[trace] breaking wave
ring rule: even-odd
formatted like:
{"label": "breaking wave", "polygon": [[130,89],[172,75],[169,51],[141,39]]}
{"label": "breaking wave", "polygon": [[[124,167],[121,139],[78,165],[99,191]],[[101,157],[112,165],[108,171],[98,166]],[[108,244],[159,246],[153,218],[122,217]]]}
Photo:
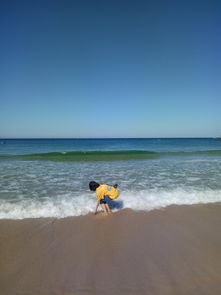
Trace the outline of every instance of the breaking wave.
{"label": "breaking wave", "polygon": [[128,160],[151,159],[166,156],[174,156],[197,155],[221,155],[221,150],[194,151],[192,152],[159,152],[140,150],[117,150],[115,151],[84,151],[58,152],[40,153],[32,154],[16,155],[0,156],[0,159],[14,159],[12,158],[27,160],[36,160],[57,161],[107,161]]}

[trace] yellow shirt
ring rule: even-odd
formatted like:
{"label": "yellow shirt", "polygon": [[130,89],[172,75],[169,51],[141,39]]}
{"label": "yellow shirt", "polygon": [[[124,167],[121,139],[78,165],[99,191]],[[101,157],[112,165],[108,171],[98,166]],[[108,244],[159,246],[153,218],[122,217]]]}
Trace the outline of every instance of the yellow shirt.
{"label": "yellow shirt", "polygon": [[115,187],[104,184],[100,185],[96,190],[97,200],[105,199],[104,198],[105,196],[109,196],[111,199],[115,199],[118,198],[119,194],[119,192]]}

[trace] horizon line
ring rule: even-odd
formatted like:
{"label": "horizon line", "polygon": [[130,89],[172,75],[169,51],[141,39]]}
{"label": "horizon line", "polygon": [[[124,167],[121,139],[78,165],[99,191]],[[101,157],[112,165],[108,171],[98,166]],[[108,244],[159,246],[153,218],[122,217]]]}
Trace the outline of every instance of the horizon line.
{"label": "horizon line", "polygon": [[176,136],[174,137],[0,137],[0,140],[21,139],[59,139],[97,139],[181,139],[202,138],[220,138],[218,135],[217,137],[215,136],[195,136],[185,137],[187,136],[181,137]]}

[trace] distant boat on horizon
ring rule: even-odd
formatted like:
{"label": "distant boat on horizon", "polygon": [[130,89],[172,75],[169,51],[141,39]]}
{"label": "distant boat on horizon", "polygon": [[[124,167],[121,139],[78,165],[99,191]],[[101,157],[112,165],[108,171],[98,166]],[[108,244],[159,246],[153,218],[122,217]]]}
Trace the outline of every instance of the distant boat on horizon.
{"label": "distant boat on horizon", "polygon": [[216,139],[221,139],[221,136],[217,136],[217,137],[214,138]]}

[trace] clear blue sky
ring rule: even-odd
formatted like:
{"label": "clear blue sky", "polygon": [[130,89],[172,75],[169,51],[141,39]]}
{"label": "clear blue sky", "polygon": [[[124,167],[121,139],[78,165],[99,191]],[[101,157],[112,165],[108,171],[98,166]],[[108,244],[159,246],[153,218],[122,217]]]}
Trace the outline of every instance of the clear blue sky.
{"label": "clear blue sky", "polygon": [[203,137],[221,135],[221,2],[210,0],[155,0],[149,1],[111,0],[49,1],[45,0],[11,1],[1,1],[0,9],[0,137],[190,137],[195,136]]}

